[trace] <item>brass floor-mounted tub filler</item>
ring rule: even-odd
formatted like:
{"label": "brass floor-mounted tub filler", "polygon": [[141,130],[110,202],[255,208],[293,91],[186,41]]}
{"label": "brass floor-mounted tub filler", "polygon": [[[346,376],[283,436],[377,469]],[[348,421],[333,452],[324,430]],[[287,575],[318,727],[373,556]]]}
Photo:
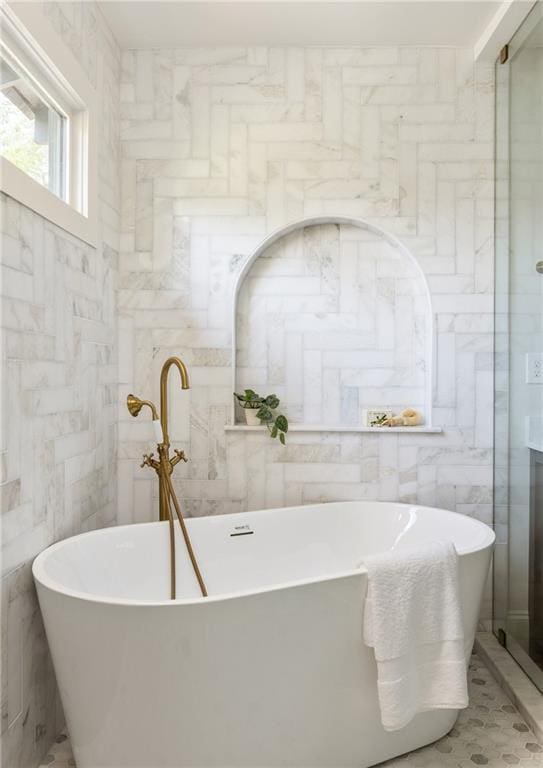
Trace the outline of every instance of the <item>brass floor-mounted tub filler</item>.
{"label": "brass floor-mounted tub filler", "polygon": [[171,479],[174,467],[182,460],[186,463],[187,459],[183,451],[175,450],[174,457],[170,456],[170,445],[168,427],[168,398],[167,387],[169,370],[173,364],[179,370],[182,389],[189,389],[189,381],[186,367],[179,357],[169,357],[163,365],[160,377],[160,418],[155,405],[151,401],[141,399],[131,393],[127,397],[127,408],[132,416],[137,417],[144,406],[148,407],[151,411],[157,442],[158,460],[154,459],[154,454],[144,454],[141,467],[148,466],[155,470],[159,479],[159,520],[169,522],[170,540],[170,570],[171,600],[176,598],[175,532],[172,503],[176,513],[191,562],[203,596],[207,596],[207,591],[191,542]]}

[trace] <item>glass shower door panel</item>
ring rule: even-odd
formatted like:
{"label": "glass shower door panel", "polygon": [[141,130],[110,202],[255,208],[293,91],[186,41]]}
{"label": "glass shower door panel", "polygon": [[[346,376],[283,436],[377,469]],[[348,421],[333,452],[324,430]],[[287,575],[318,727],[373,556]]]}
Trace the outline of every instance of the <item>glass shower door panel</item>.
{"label": "glass shower door panel", "polygon": [[538,383],[537,367],[543,348],[543,277],[535,268],[543,249],[543,28],[542,5],[538,4],[509,45],[509,63],[497,66],[496,258],[495,439],[495,520],[498,536],[494,577],[494,624],[511,653],[543,690],[543,585],[541,581],[543,558],[543,497],[537,484],[542,481],[538,456],[543,456],[543,383]]}

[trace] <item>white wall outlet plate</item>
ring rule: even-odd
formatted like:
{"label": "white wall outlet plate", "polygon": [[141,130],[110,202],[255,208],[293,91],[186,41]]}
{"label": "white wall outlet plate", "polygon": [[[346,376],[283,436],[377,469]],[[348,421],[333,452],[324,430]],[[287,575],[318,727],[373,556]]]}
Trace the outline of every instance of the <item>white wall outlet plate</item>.
{"label": "white wall outlet plate", "polygon": [[543,352],[539,353],[526,353],[526,384],[543,384]]}

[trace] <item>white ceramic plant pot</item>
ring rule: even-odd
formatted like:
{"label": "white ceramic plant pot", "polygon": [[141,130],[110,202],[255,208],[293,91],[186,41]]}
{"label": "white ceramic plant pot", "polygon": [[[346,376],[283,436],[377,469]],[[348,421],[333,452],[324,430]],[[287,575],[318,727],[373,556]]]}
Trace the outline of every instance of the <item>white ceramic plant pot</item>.
{"label": "white ceramic plant pot", "polygon": [[259,408],[244,408],[245,419],[248,426],[260,426],[261,422],[257,415]]}

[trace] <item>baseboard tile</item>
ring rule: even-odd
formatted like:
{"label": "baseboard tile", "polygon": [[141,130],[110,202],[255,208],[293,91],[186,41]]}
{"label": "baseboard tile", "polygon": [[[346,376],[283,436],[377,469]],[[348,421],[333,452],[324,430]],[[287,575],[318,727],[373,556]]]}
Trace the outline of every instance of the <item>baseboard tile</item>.
{"label": "baseboard tile", "polygon": [[509,653],[500,645],[492,632],[478,632],[475,641],[475,650],[499,684],[507,694],[540,741],[543,740],[543,695],[531,681]]}

